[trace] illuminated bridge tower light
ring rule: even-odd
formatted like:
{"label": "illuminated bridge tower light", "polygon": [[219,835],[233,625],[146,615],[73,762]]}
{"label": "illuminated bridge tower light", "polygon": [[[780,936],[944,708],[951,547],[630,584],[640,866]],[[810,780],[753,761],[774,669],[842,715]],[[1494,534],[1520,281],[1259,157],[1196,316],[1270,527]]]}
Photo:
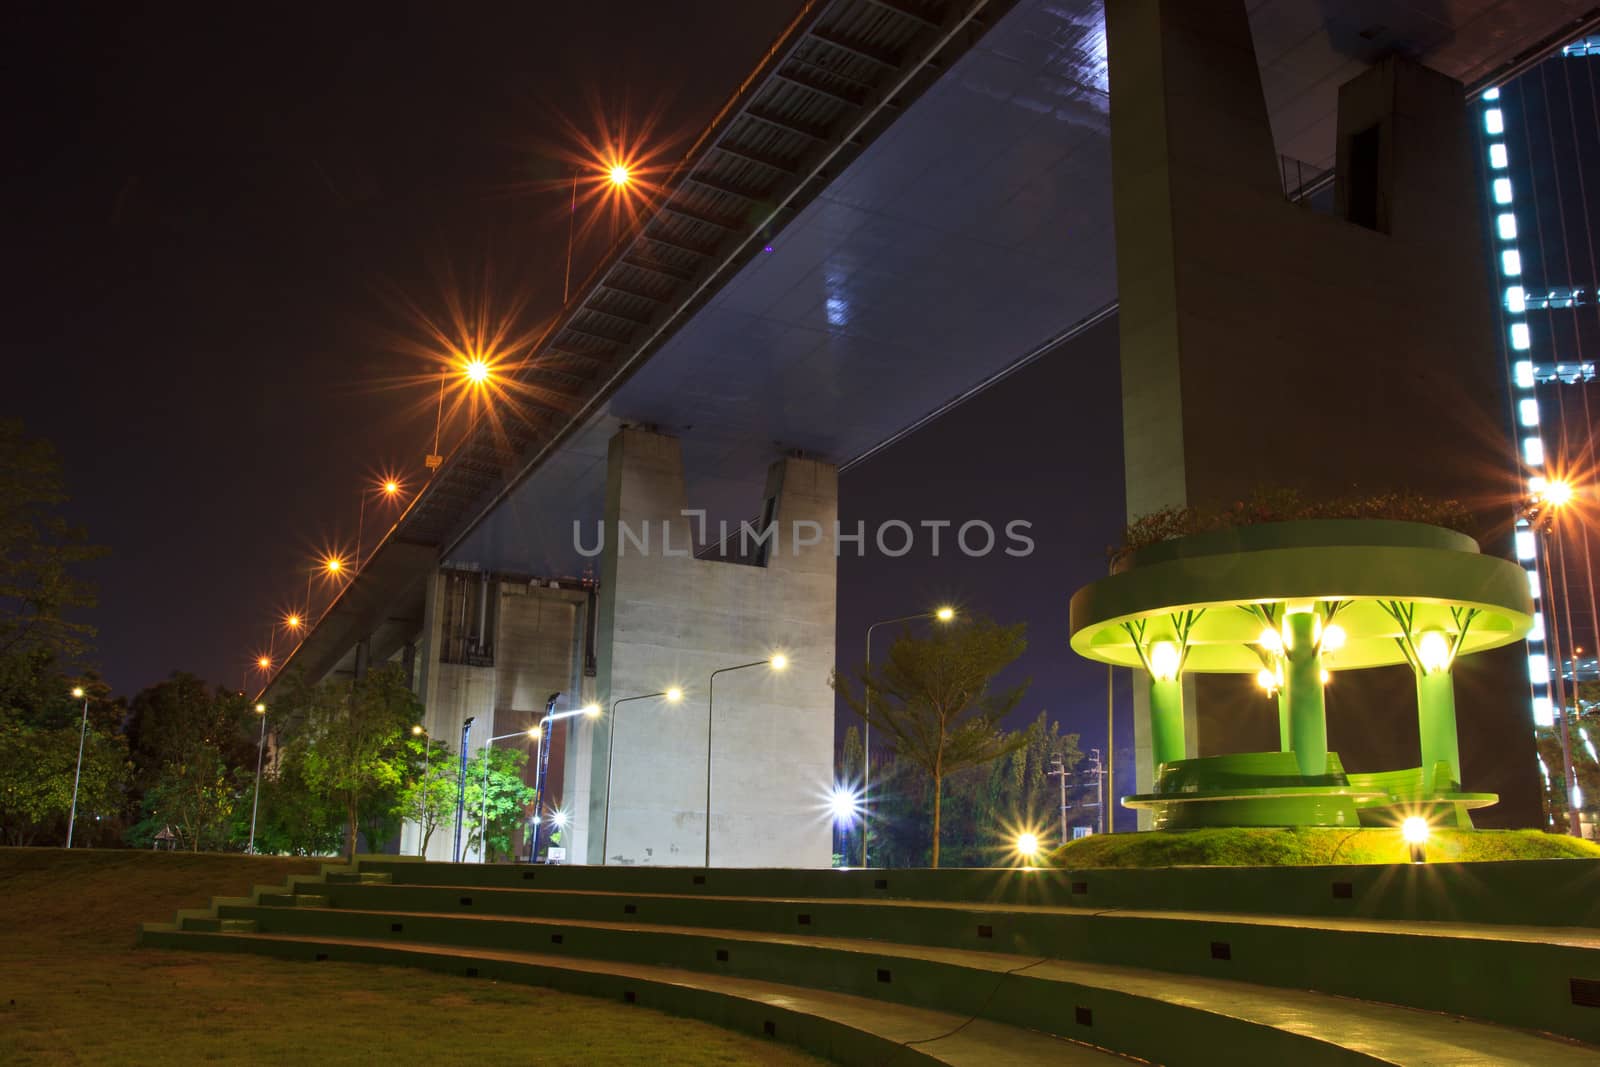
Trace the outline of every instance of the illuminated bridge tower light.
{"label": "illuminated bridge tower light", "polygon": [[[1539,495],[1546,489],[1545,453],[1536,388],[1538,380],[1532,349],[1532,338],[1527,315],[1530,300],[1524,283],[1516,199],[1506,135],[1509,117],[1501,102],[1501,89],[1495,86],[1481,94],[1481,128],[1487,164],[1489,206],[1493,216],[1494,257],[1497,280],[1502,291],[1501,312],[1509,354],[1509,378],[1518,439],[1520,481],[1529,497]],[[1546,649],[1538,538],[1526,519],[1518,519],[1514,538],[1516,556],[1527,572],[1535,607],[1534,624],[1527,640],[1532,715],[1535,726],[1548,727],[1555,724],[1549,672],[1551,666]]]}

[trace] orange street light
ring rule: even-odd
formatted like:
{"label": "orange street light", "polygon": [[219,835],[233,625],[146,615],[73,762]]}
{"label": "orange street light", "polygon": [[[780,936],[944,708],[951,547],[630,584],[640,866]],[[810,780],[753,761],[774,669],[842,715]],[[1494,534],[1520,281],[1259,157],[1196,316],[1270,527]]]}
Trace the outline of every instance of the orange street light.
{"label": "orange street light", "polygon": [[480,357],[471,358],[463,365],[462,372],[473,385],[481,385],[487,382],[491,375],[491,367],[487,360]]}
{"label": "orange street light", "polygon": [[1561,508],[1571,503],[1576,495],[1574,488],[1570,483],[1562,480],[1553,480],[1547,484],[1542,495],[1546,503],[1555,508]]}
{"label": "orange street light", "polygon": [[258,668],[264,671],[269,670],[272,666],[272,661],[271,657],[263,655],[258,658],[257,663]]}
{"label": "orange street light", "polygon": [[613,187],[619,188],[626,187],[632,180],[631,169],[623,163],[614,163],[609,167],[607,176],[610,183]]}

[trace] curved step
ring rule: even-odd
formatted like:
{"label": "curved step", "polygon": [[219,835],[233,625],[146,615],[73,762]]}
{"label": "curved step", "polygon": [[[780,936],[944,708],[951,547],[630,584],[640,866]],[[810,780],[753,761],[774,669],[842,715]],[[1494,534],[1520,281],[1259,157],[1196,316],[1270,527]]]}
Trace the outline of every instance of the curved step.
{"label": "curved step", "polygon": [[247,951],[300,960],[333,960],[422,967],[480,978],[547,986],[585,995],[608,997],[787,1041],[844,1064],[945,1064],[973,1067],[995,1064],[1056,1064],[1098,1066],[1129,1061],[1092,1045],[970,1017],[896,1004],[841,993],[644,964],[605,962],[491,948],[466,949],[445,945],[384,943],[357,938],[181,931],[168,924],[146,924],[141,940],[147,945],[194,950]]}
{"label": "curved step", "polygon": [[[1600,985],[1600,930],[1454,923],[1407,923],[1355,918],[1307,918],[1185,911],[1089,910],[1057,906],[911,901],[689,896],[575,890],[404,885],[330,886],[320,891],[338,909],[519,916],[576,921],[635,921],[661,925],[839,937],[1067,959],[1316,991],[1465,1016],[1600,1043],[1600,1009],[1573,991]],[[1419,975],[1414,962],[1427,959],[1426,973]]]}
{"label": "curved step", "polygon": [[1548,1036],[1416,1009],[1230,980],[1036,956],[838,937],[626,922],[414,912],[224,906],[219,914],[253,921],[270,936],[320,940],[348,935],[366,944],[459,946],[458,951],[506,950],[588,960],[606,968],[631,965],[633,961],[760,982],[779,980],[938,1011],[971,1012],[998,1023],[1093,1039],[1095,1044],[1158,1062],[1182,1062],[1198,1034],[1239,1060],[1292,1062],[1481,1063],[1593,1063],[1600,1050]]}

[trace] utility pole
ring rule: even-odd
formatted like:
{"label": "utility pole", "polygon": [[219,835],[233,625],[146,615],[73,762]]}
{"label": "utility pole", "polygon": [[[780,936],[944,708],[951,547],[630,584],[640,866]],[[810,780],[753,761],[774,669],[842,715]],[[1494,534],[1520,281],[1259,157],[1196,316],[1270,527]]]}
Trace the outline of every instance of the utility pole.
{"label": "utility pole", "polygon": [[1103,794],[1103,788],[1105,776],[1105,765],[1101,755],[1101,749],[1094,748],[1089,751],[1088,767],[1094,776],[1096,788],[1096,805],[1099,809],[1097,816],[1099,827],[1098,832],[1106,833],[1106,822],[1109,805]]}
{"label": "utility pole", "polygon": [[1047,774],[1058,778],[1060,791],[1060,843],[1064,844],[1069,840],[1067,795],[1066,795],[1068,771],[1060,754],[1055,754],[1052,758],[1051,767]]}

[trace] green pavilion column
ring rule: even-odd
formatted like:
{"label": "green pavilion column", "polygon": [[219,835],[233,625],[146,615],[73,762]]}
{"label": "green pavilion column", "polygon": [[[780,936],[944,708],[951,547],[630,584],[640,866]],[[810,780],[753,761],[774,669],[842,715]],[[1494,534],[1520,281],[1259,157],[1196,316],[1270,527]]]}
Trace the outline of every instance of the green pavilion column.
{"label": "green pavilion column", "polygon": [[1308,611],[1286,615],[1284,619],[1285,639],[1284,645],[1285,675],[1282,699],[1287,705],[1289,742],[1302,776],[1313,777],[1327,774],[1327,758],[1326,720],[1321,660],[1314,638],[1318,616]]}
{"label": "green pavilion column", "polygon": [[1289,752],[1293,750],[1290,726],[1290,719],[1288,695],[1286,690],[1280,688],[1277,693],[1277,699],[1280,733],[1280,752]]}
{"label": "green pavilion column", "polygon": [[1185,742],[1182,677],[1165,678],[1152,676],[1150,686],[1151,751],[1154,767],[1157,772],[1163,763],[1185,759]]}
{"label": "green pavilion column", "polygon": [[[1417,695],[1423,786],[1424,795],[1438,791],[1452,791],[1461,778],[1452,671],[1446,667],[1438,670],[1425,670],[1417,674]],[[1449,763],[1451,781],[1435,781],[1435,770],[1439,762]]]}

